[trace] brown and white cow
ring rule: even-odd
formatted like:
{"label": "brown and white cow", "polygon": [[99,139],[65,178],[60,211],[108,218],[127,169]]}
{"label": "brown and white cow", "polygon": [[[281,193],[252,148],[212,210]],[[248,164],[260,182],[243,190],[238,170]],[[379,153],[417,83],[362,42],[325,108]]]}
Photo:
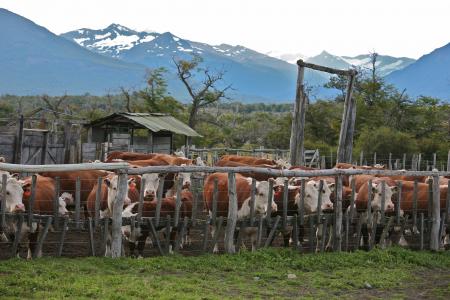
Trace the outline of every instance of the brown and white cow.
{"label": "brown and white cow", "polygon": [[129,161],[142,160],[151,159],[157,155],[157,153],[148,153],[150,154],[144,153],[129,152],[117,151],[113,151],[109,153],[108,153],[107,157],[105,161],[106,162],[113,162],[118,159],[124,160],[125,161]]}
{"label": "brown and white cow", "polygon": [[[212,214],[212,207],[214,187],[214,180],[218,179],[218,191],[217,212],[217,216],[222,216],[226,217],[228,214],[228,174],[224,173],[215,173],[208,176],[204,185],[204,197],[205,203],[210,215]],[[239,220],[250,216],[250,210],[251,184],[252,180],[236,173],[236,191],[238,210],[237,219]],[[269,191],[269,181],[262,181],[260,182],[256,182],[256,189],[254,205],[254,209],[255,215],[260,215],[264,216],[267,212]],[[242,234],[250,236],[252,246],[252,250],[256,250],[256,236],[257,230],[253,227],[247,227]],[[277,207],[276,203],[272,201],[272,211],[277,211]],[[214,223],[211,230],[211,234],[214,236],[216,229]],[[214,247],[214,252],[217,253],[219,249],[217,243]]]}

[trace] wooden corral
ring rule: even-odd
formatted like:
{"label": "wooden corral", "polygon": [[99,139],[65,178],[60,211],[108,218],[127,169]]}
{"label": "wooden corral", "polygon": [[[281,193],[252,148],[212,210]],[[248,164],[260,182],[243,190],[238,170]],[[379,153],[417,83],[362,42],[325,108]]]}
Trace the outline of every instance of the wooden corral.
{"label": "wooden corral", "polygon": [[[360,248],[359,241],[365,230],[368,235],[367,250],[376,246],[377,230],[381,228],[380,247],[387,247],[387,234],[395,227],[399,227],[402,232],[409,230],[416,241],[416,249],[429,249],[437,251],[443,247],[441,241],[450,220],[450,194],[447,194],[445,214],[440,206],[439,176],[449,176],[450,172],[442,172],[346,169],[335,169],[306,171],[294,170],[279,170],[249,167],[232,168],[226,167],[174,166],[146,167],[129,169],[127,163],[108,164],[104,163],[87,164],[32,166],[5,164],[0,164],[0,170],[12,172],[27,173],[50,171],[74,171],[98,169],[114,170],[122,177],[119,181],[119,204],[114,207],[112,218],[99,219],[99,213],[95,213],[95,218],[83,219],[80,211],[79,186],[77,186],[75,201],[76,212],[73,218],[61,218],[57,214],[50,216],[35,215],[30,211],[24,214],[14,215],[7,214],[2,208],[2,225],[7,218],[15,218],[18,223],[40,221],[44,228],[38,240],[38,247],[44,247],[47,235],[53,236],[54,245],[52,255],[62,255],[67,247],[76,247],[76,241],[70,240],[70,244],[64,245],[66,236],[75,236],[69,232],[75,231],[84,236],[79,238],[89,242],[89,255],[98,255],[98,244],[104,245],[110,228],[112,228],[112,257],[122,256],[122,236],[120,231],[121,225],[129,225],[135,230],[140,227],[150,230],[156,253],[167,254],[169,250],[170,234],[162,239],[156,231],[163,229],[169,234],[172,228],[178,229],[174,251],[189,254],[189,248],[183,250],[179,246],[183,235],[189,227],[194,238],[195,253],[211,252],[215,243],[227,232],[222,248],[228,253],[239,251],[242,235],[232,238],[237,230],[252,226],[257,232],[257,247],[268,247],[279,233],[285,232],[288,227],[292,227],[294,234],[292,247],[301,252],[326,251],[326,236],[331,237],[332,243],[331,249],[335,251],[350,251]],[[198,177],[193,186],[194,203],[191,215],[184,218],[180,215],[181,199],[181,182],[177,180],[176,204],[177,210],[173,218],[160,218],[161,205],[157,206],[156,217],[142,218],[142,208],[145,200],[142,192],[139,198],[139,209],[137,217],[123,218],[121,203],[125,196],[127,174],[132,175],[152,173],[177,173],[188,172],[197,174],[219,172],[228,173],[228,200],[230,209],[226,217],[219,216],[213,198],[212,215],[206,215],[203,211],[202,202],[202,179]],[[271,215],[270,194],[268,200],[268,212],[267,216],[257,215],[252,209],[248,218],[237,220],[235,173],[253,172],[278,177],[303,177],[330,176],[336,178],[336,186],[337,190],[334,213],[323,212],[320,208],[324,180],[320,182],[317,213],[306,214],[301,204],[294,215],[288,215],[287,196],[283,200],[283,204],[278,209],[280,213],[276,217]],[[344,177],[360,174],[395,176],[431,176],[435,183],[429,190],[429,208],[428,213],[418,210],[416,201],[411,220],[400,215],[400,198],[393,215],[375,214],[369,218],[367,226],[363,228],[364,214],[371,211],[359,211],[354,208],[356,190],[353,181],[350,209],[343,212],[341,192]],[[217,232],[210,238],[209,225],[217,225]],[[56,236],[48,231],[51,224],[57,225]],[[300,194],[300,203],[306,200],[303,190]],[[315,239],[320,232],[321,242]],[[20,238],[20,229],[16,233],[16,238]],[[12,252],[19,245],[14,242]],[[161,202],[162,198],[160,194],[156,201]],[[80,231],[79,226],[88,231]],[[298,232],[302,232],[300,241]],[[253,199],[255,191],[252,187]],[[215,186],[215,193],[219,192]],[[269,187],[274,183],[270,181]],[[3,182],[7,179],[4,175]]]}

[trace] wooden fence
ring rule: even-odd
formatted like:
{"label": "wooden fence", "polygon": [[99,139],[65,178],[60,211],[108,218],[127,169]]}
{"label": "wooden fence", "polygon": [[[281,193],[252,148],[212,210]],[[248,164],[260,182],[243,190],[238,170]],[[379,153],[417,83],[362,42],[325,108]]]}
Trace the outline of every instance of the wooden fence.
{"label": "wooden fence", "polygon": [[[445,212],[440,206],[439,176],[449,176],[450,172],[383,170],[340,170],[336,169],[308,171],[292,170],[281,170],[247,167],[236,168],[224,167],[172,166],[129,168],[127,163],[94,163],[90,164],[46,165],[26,165],[0,164],[0,170],[23,173],[35,173],[47,171],[64,172],[101,169],[115,171],[119,176],[118,194],[111,218],[100,219],[101,188],[97,190],[94,217],[83,218],[80,195],[80,182],[83,178],[78,178],[75,192],[75,214],[70,218],[58,216],[56,209],[54,215],[36,215],[31,208],[24,214],[11,215],[5,212],[5,190],[2,191],[1,222],[2,228],[12,218],[19,228],[24,224],[42,223],[43,228],[38,239],[35,255],[41,250],[48,235],[57,234],[53,239],[54,243],[53,252],[56,257],[62,255],[67,234],[73,231],[79,236],[83,233],[88,233],[89,255],[97,255],[106,243],[110,228],[112,233],[112,257],[122,256],[122,225],[130,225],[133,230],[140,227],[149,229],[156,249],[159,254],[167,254],[171,240],[171,228],[177,228],[177,233],[174,251],[182,251],[179,246],[184,233],[189,229],[196,234],[197,251],[202,253],[212,251],[221,234],[226,232],[223,247],[228,254],[238,251],[242,237],[240,233],[237,239],[233,238],[236,228],[255,227],[257,231],[257,247],[269,247],[277,233],[286,231],[289,227],[293,228],[293,247],[299,251],[305,252],[324,251],[326,247],[326,236],[331,237],[332,243],[331,248],[335,251],[359,249],[361,237],[365,235],[367,239],[367,249],[373,248],[376,243],[377,230],[381,230],[380,244],[383,248],[389,231],[396,227],[402,232],[408,229],[419,241],[417,249],[429,249],[437,251],[442,248],[441,241],[450,220],[450,196],[448,192]],[[122,208],[126,193],[128,175],[140,175],[148,173],[179,173],[177,172],[206,173],[221,172],[228,173],[228,200],[230,209],[226,218],[218,215],[217,208],[217,196],[213,201],[212,215],[206,216],[202,209],[202,178],[197,176],[193,183],[192,190],[194,201],[191,215],[183,218],[180,213],[181,202],[180,187],[176,188],[176,211],[172,217],[161,218],[161,193],[157,198],[156,217],[148,218],[142,217],[144,194],[140,193],[137,217],[122,218]],[[235,174],[251,172],[276,177],[299,177],[334,176],[336,180],[335,208],[333,214],[321,211],[321,200],[324,181],[320,182],[317,212],[308,215],[301,204],[294,213],[288,211],[287,192],[278,216],[272,216],[270,209],[271,194],[269,195],[268,212],[266,216],[257,215],[253,208],[248,218],[238,219]],[[344,211],[342,201],[343,176],[360,174],[391,176],[399,175],[412,176],[431,176],[434,180],[429,192],[429,208],[426,212],[418,210],[416,195],[411,218],[400,215],[401,185],[394,215],[388,216],[382,211],[374,215],[369,201],[367,212],[355,211],[354,206],[356,193],[354,181],[351,182],[352,191],[349,210]],[[17,229],[10,253],[15,253],[19,245],[21,230]],[[54,207],[58,207],[59,188],[61,183],[57,177]],[[209,240],[209,227],[213,223],[218,229]],[[33,207],[36,179],[33,179],[31,207]],[[168,234],[161,240],[156,231],[163,229]],[[299,203],[304,203],[305,194],[302,189]],[[367,226],[364,225],[364,212],[368,215]],[[382,208],[385,200],[385,188],[383,184],[383,198]],[[55,232],[49,233],[51,225],[55,228]],[[5,188],[6,175],[1,179]],[[305,237],[299,241],[299,232]],[[214,194],[219,192],[216,184]],[[316,236],[322,237],[319,242]],[[253,200],[255,191],[253,187]]]}

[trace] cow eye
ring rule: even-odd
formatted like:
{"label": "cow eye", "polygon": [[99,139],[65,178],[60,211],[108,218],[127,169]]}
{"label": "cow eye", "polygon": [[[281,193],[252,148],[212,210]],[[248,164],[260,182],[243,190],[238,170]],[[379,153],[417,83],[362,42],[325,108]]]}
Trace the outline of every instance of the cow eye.
{"label": "cow eye", "polygon": [[117,190],[116,186],[115,188],[114,186],[113,190]]}
{"label": "cow eye", "polygon": [[325,194],[325,190],[322,190],[322,193]]}
{"label": "cow eye", "polygon": [[7,190],[6,195],[10,195],[10,192],[8,191]]}

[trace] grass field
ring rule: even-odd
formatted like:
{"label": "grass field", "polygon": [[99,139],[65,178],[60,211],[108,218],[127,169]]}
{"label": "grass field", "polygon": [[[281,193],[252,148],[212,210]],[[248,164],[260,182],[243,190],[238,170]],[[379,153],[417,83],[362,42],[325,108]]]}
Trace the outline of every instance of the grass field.
{"label": "grass field", "polygon": [[0,262],[0,299],[19,298],[57,299],[62,298],[81,299],[85,298],[132,299],[152,298],[181,299],[265,298],[356,298],[407,298],[450,299],[450,253],[414,252],[396,248],[386,250],[375,250],[369,252],[312,254],[301,255],[288,250],[273,249],[263,250],[253,253],[245,252],[238,255],[207,255],[196,257],[156,257],[139,260],[130,258],[114,260],[106,258],[85,258],[81,259],[51,258],[38,259],[30,262],[16,259]]}

